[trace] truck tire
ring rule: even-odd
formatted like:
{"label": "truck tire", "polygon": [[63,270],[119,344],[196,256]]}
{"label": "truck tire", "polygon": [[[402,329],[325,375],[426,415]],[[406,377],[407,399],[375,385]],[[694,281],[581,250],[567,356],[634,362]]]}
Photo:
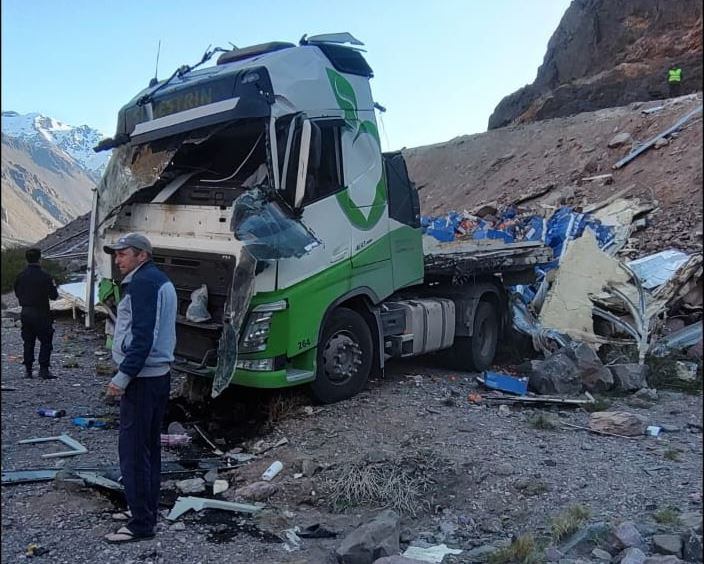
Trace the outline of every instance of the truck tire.
{"label": "truck tire", "polygon": [[487,301],[480,301],[475,312],[473,322],[473,335],[469,337],[456,337],[452,349],[453,367],[457,369],[481,372],[490,367],[494,359],[498,343],[499,325],[497,313],[493,305]]}
{"label": "truck tire", "polygon": [[324,327],[321,340],[318,346],[316,379],[311,384],[311,390],[314,397],[322,403],[332,403],[351,397],[360,391],[367,382],[372,364],[373,344],[370,328],[362,316],[351,309],[340,307],[332,311]]}

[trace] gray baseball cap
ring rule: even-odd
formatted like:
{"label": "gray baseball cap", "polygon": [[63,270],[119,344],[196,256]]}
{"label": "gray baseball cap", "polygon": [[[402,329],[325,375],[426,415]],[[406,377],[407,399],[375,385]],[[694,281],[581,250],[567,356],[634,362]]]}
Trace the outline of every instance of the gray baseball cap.
{"label": "gray baseball cap", "polygon": [[129,233],[120,237],[116,242],[111,245],[106,245],[102,248],[106,253],[111,254],[118,250],[122,250],[131,247],[137,249],[146,251],[150,254],[152,254],[152,247],[151,243],[147,237],[138,233]]}

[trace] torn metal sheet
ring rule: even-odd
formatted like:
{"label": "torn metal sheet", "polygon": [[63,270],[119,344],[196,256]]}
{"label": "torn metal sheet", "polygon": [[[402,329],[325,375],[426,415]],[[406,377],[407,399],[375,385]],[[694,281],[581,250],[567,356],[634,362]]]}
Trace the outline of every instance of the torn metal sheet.
{"label": "torn metal sheet", "polygon": [[569,242],[559,267],[555,281],[547,296],[539,317],[540,323],[545,327],[550,327],[566,334],[573,338],[597,344],[603,340],[595,336],[592,314],[593,304],[589,296],[601,292],[608,283],[628,284],[629,276],[621,267],[619,261],[607,255],[599,248],[594,234],[589,230],[585,230],[583,236]]}
{"label": "torn metal sheet", "polygon": [[29,470],[7,471],[2,471],[2,484],[5,485],[10,484],[29,483],[41,481],[50,481],[54,479],[59,469],[55,469],[53,470]]}
{"label": "torn metal sheet", "polygon": [[703,334],[703,324],[700,320],[699,322],[689,325],[662,338],[654,345],[652,352],[658,356],[662,356],[673,350],[682,350],[695,345],[702,340]]}
{"label": "torn metal sheet", "polygon": [[41,458],[54,458],[59,457],[72,456],[86,453],[88,452],[87,448],[82,445],[77,441],[66,434],[60,434],[62,435],[51,437],[35,438],[18,441],[18,444],[30,444],[54,441],[60,441],[70,448],[71,450],[52,453],[43,454]]}
{"label": "torn metal sheet", "polygon": [[644,288],[648,289],[652,289],[661,285],[673,278],[681,266],[687,262],[689,255],[677,250],[669,249],[631,261],[627,263],[639,278]]}
{"label": "torn metal sheet", "polygon": [[131,145],[125,145],[114,149],[105,171],[97,189],[98,193],[97,219],[96,226],[103,225],[107,219],[113,217],[115,211],[129,200],[131,196],[143,189],[153,186],[168,166],[179,148],[180,140],[160,149],[148,144],[135,146]]}
{"label": "torn metal sheet", "polygon": [[230,502],[190,496],[184,497],[182,496],[177,498],[175,504],[166,518],[170,520],[175,520],[185,513],[191,510],[198,511],[209,508],[251,514],[261,511],[266,506],[263,504],[256,505]]}
{"label": "torn metal sheet", "polygon": [[517,293],[511,295],[511,306],[513,327],[519,332],[531,337],[534,349],[547,354],[560,347],[567,345],[570,339],[566,336],[555,330],[543,327]]}
{"label": "torn metal sheet", "polygon": [[123,485],[119,483],[109,479],[102,475],[95,472],[83,471],[75,471],[75,475],[79,478],[83,480],[86,485],[93,485],[117,491],[124,491]]}
{"label": "torn metal sheet", "polygon": [[[62,303],[55,307],[51,302],[51,309],[78,309],[86,313],[88,308],[85,301],[86,291],[86,282],[74,282],[60,285],[57,289],[61,299],[56,301]],[[95,287],[94,295],[95,311],[109,316],[112,312],[105,306],[99,303],[98,294],[98,288]]]}
{"label": "torn metal sheet", "polygon": [[[675,275],[664,284],[655,289],[652,293],[653,302],[659,302],[671,307],[676,303],[686,298],[692,293],[697,293],[697,289],[701,290],[704,257],[700,254],[693,254],[687,260],[678,270]],[[698,292],[699,302],[701,308],[701,292]]]}
{"label": "torn metal sheet", "polygon": [[225,390],[233,377],[237,360],[239,337],[247,310],[254,292],[257,260],[252,256],[246,248],[241,248],[233,274],[233,279],[225,306],[222,332],[218,345],[218,358],[211,390],[211,397],[215,398]]}

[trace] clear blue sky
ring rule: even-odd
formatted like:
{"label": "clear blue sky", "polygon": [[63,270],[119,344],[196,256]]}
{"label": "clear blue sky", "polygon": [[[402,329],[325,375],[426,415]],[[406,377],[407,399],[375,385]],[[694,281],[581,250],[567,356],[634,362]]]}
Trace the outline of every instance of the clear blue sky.
{"label": "clear blue sky", "polygon": [[273,40],[297,42],[302,35],[348,31],[365,43],[366,57],[375,73],[371,86],[376,101],[388,108],[380,127],[384,150],[438,143],[460,135],[485,131],[489,116],[502,97],[533,81],[545,53],[547,44],[570,0],[358,0],[350,3],[331,0],[273,0],[258,2],[250,0],[2,0],[2,111],[40,112],[72,125],[88,124],[112,136],[118,109],[147,84],[154,73],[158,40],[162,40],[158,78],[163,79],[180,65],[197,63],[208,45],[229,47],[229,41],[240,47]]}

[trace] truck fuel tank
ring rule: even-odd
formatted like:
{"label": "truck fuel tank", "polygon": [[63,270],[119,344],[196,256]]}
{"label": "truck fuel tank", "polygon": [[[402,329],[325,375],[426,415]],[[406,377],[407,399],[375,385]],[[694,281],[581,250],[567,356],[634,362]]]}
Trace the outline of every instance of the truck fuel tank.
{"label": "truck fuel tank", "polygon": [[455,305],[453,301],[445,298],[425,298],[419,299],[396,301],[386,305],[397,314],[402,311],[405,319],[405,329],[403,333],[391,336],[392,356],[413,356],[432,352],[450,347],[453,343],[455,334]]}

